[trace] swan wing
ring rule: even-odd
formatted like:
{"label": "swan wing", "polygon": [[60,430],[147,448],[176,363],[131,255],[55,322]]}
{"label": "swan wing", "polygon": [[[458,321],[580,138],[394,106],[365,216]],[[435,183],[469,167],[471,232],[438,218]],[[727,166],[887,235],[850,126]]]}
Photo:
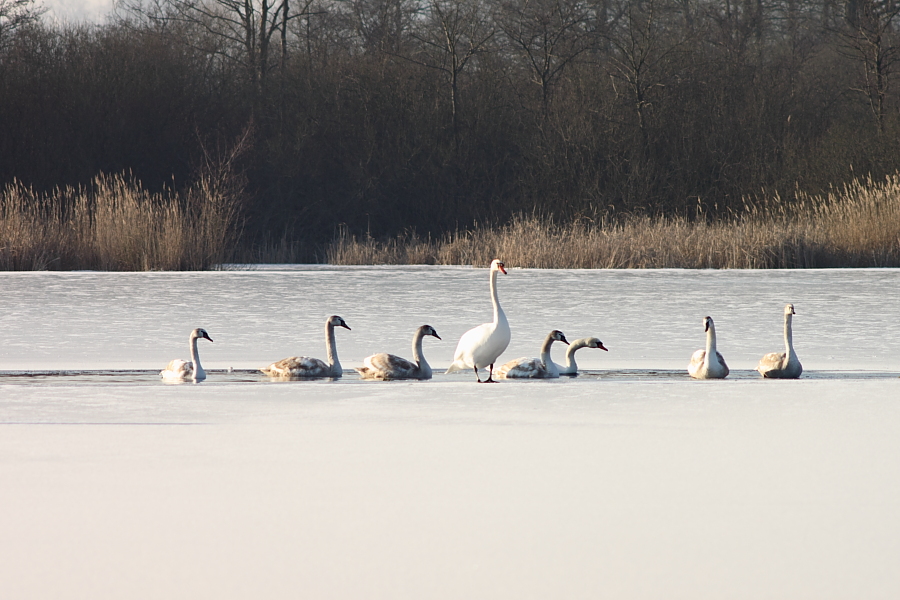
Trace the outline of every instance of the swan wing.
{"label": "swan wing", "polygon": [[474,354],[489,338],[494,327],[494,323],[484,323],[465,332],[460,338],[454,354],[454,363],[459,363],[460,366],[453,370],[458,370],[466,367],[470,368],[474,366]]}
{"label": "swan wing", "polygon": [[540,358],[530,358],[525,357],[512,360],[502,365],[494,374],[500,378],[547,378],[549,373]]}
{"label": "swan wing", "polygon": [[283,359],[268,366],[260,370],[264,373],[270,376],[281,377],[326,377],[332,375],[332,370],[329,364],[319,359],[310,357],[302,356],[304,357],[291,357]]}
{"label": "swan wing", "polygon": [[787,356],[785,353],[772,352],[765,355],[761,358],[756,369],[758,371],[764,374],[769,371],[783,370],[786,362]]}
{"label": "swan wing", "polygon": [[727,376],[731,372],[727,365],[722,355],[717,350],[716,354],[718,361],[722,371],[724,371],[723,377]]}
{"label": "swan wing", "polygon": [[698,377],[703,366],[704,366],[706,355],[705,349],[699,349],[692,354],[688,367],[689,374],[693,377]]}
{"label": "swan wing", "polygon": [[193,377],[193,366],[192,362],[179,359],[173,359],[160,374],[163,378],[170,379],[180,379]]}
{"label": "swan wing", "polygon": [[379,353],[365,358],[363,367],[356,369],[364,379],[379,379],[384,380],[418,378],[419,370],[418,365],[408,360],[398,356],[386,353]]}

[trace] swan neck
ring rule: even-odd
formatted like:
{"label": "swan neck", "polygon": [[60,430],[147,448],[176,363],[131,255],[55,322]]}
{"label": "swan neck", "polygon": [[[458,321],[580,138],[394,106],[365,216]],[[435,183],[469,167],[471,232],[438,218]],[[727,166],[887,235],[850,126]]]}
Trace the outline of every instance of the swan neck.
{"label": "swan neck", "polygon": [[505,319],[505,315],[503,312],[499,302],[496,284],[498,270],[492,270],[490,277],[490,289],[493,308],[493,319],[494,323],[498,323],[501,319]]}
{"label": "swan neck", "polygon": [[423,340],[425,335],[423,331],[418,330],[413,338],[412,347],[413,357],[418,367],[419,373],[430,373],[431,369],[423,354]]}
{"label": "swan neck", "polygon": [[555,341],[551,334],[544,341],[541,348],[541,359],[545,366],[548,367],[552,365],[551,354],[551,347],[554,341]]}
{"label": "swan neck", "polygon": [[566,351],[566,369],[569,370],[573,368],[577,369],[577,364],[575,360],[575,352],[580,349],[588,345],[583,341],[577,341],[570,344]]}
{"label": "swan neck", "polygon": [[192,336],[190,346],[190,353],[194,376],[195,379],[205,377],[205,373],[200,362],[198,348],[198,337]]}
{"label": "swan neck", "polygon": [[784,327],[784,334],[785,348],[786,354],[790,355],[794,352],[792,342],[792,314],[785,314]]}
{"label": "swan neck", "polygon": [[330,321],[326,325],[326,351],[328,363],[331,366],[332,372],[341,372],[342,368],[340,364],[337,352],[335,335],[334,331],[335,327]]}
{"label": "swan neck", "polygon": [[706,346],[706,350],[707,356],[712,356],[716,351],[716,338],[715,327],[711,324],[708,329],[707,333]]}

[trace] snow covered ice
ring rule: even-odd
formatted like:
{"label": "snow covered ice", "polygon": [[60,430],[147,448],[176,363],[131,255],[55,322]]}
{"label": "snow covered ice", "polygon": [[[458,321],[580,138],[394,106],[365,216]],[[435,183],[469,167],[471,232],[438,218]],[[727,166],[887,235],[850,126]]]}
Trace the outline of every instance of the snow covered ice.
{"label": "snow covered ice", "polygon": [[[570,339],[597,335],[610,352],[582,349],[577,362],[588,373],[573,379],[476,385],[473,373],[443,374],[462,332],[491,318],[486,269],[439,267],[316,267],[189,273],[2,273],[0,303],[0,597],[7,598],[824,598],[895,598],[898,594],[900,463],[900,270],[728,271],[647,270],[643,271],[513,270],[498,278],[499,296],[512,326],[512,342],[500,361],[537,354],[548,331],[559,328]],[[324,319],[331,314],[343,316],[353,331],[338,331],[338,352],[347,373],[341,381],[273,382],[253,370],[290,355],[324,356]],[[424,348],[436,378],[426,382],[363,382],[351,371],[370,353],[384,351],[408,357],[414,328],[428,322],[442,335]],[[800,381],[763,381],[753,369],[762,354],[781,349],[782,308],[795,304],[794,344],[805,371]],[[210,379],[201,384],[165,385],[157,374],[171,358],[187,358],[188,332],[199,325],[216,341],[199,348]],[[691,381],[685,370],[692,351],[704,346],[703,317],[708,314],[717,322],[718,347],[733,371],[725,381]],[[564,348],[557,343],[553,356],[562,363]]]}

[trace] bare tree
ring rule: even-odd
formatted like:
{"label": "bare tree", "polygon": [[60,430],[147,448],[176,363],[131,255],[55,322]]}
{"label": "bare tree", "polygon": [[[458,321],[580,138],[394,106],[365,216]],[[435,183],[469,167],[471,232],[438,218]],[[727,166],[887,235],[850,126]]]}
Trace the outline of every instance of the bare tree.
{"label": "bare tree", "polygon": [[900,37],[897,30],[900,23],[900,0],[851,0],[846,4],[845,27],[839,31],[843,53],[859,63],[862,68],[862,84],[852,89],[863,94],[868,102],[879,132],[883,133],[885,129],[886,103],[890,80],[900,55]]}
{"label": "bare tree", "polygon": [[404,35],[409,29],[419,10],[418,0],[349,0],[348,4],[353,26],[364,50],[369,53],[383,53],[400,56],[403,50]]}
{"label": "bare tree", "polygon": [[429,0],[427,7],[427,15],[412,32],[410,36],[420,44],[403,58],[441,72],[446,78],[448,87],[452,128],[455,136],[457,133],[457,118],[459,99],[459,77],[473,57],[488,50],[488,44],[496,33],[496,29],[486,16],[486,8],[483,0]]}
{"label": "bare tree", "polygon": [[532,79],[540,88],[543,113],[547,114],[554,86],[566,68],[583,53],[589,49],[594,40],[591,34],[594,12],[589,4],[580,0],[504,0],[500,5],[495,18],[514,49],[525,60]]}
{"label": "bare tree", "polygon": [[608,39],[613,50],[607,61],[607,69],[617,92],[620,84],[624,84],[624,91],[630,98],[637,124],[645,144],[647,140],[647,113],[651,105],[649,94],[652,90],[662,87],[665,76],[664,69],[667,59],[691,39],[683,32],[668,29],[666,13],[679,8],[673,6],[666,6],[663,0],[646,0],[638,2],[629,2],[627,7],[620,27],[610,32]]}
{"label": "bare tree", "polygon": [[0,0],[0,51],[4,48],[7,42],[8,37],[16,30],[27,24],[37,21],[46,9],[35,6],[35,0]]}
{"label": "bare tree", "polygon": [[268,75],[274,64],[271,54],[273,43],[281,42],[282,66],[287,49],[287,23],[303,14],[310,4],[309,0],[297,2],[301,10],[292,9],[292,0],[120,0],[120,6],[127,12],[160,24],[180,23],[199,28],[223,43],[214,50],[216,54],[241,65],[245,70],[253,89],[259,94],[265,89]]}

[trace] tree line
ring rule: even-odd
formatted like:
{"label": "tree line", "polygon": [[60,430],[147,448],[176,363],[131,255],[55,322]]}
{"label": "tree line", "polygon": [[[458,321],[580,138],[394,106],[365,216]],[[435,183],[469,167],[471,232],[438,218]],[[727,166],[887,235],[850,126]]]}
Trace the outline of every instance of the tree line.
{"label": "tree line", "polygon": [[249,149],[233,164],[244,184],[244,236],[246,241],[300,240],[310,253],[342,231],[379,237],[410,231],[435,235],[533,213],[565,221],[645,214],[711,219],[743,212],[748,196],[817,194],[861,176],[882,177],[900,168],[900,99],[895,82],[900,54],[900,0],[121,0],[106,24],[77,25],[48,22],[32,0],[0,0],[0,184],[19,183],[39,191],[91,182],[100,173],[127,173],[152,190],[188,186],[199,166],[240,139]]}

